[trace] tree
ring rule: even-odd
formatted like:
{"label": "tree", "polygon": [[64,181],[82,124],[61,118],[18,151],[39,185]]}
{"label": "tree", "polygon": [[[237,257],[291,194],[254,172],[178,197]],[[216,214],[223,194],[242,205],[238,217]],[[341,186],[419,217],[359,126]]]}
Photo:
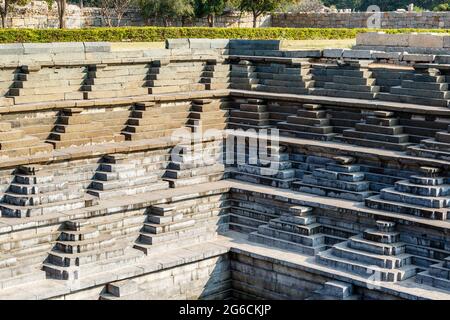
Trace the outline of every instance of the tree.
{"label": "tree", "polygon": [[0,4],[0,10],[1,22],[2,28],[6,28],[7,22],[7,17],[10,11],[17,5],[26,5],[28,1],[29,0],[3,0]]}
{"label": "tree", "polygon": [[226,6],[226,0],[195,0],[194,5],[194,12],[196,17],[201,18],[206,16],[210,27],[214,27],[215,23],[215,16],[223,14],[224,10]]}
{"label": "tree", "polygon": [[119,26],[124,14],[134,1],[132,0],[100,0],[100,7],[102,15],[109,27],[113,27],[113,14],[115,17],[117,22],[117,26]]}
{"label": "tree", "polygon": [[139,4],[141,8],[143,16],[148,19],[151,18],[162,19],[164,26],[169,26],[172,19],[185,19],[193,16],[194,12],[193,6],[191,0],[139,0]]}
{"label": "tree", "polygon": [[256,28],[257,24],[257,20],[260,15],[267,13],[272,12],[277,9],[292,1],[288,0],[241,0],[238,5],[239,10],[242,12],[250,12],[253,16],[253,28]]}

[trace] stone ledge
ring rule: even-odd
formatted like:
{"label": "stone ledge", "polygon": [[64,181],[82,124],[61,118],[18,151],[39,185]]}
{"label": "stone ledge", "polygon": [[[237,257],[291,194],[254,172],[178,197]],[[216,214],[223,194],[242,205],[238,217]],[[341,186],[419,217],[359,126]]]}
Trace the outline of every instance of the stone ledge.
{"label": "stone ledge", "polygon": [[311,103],[347,107],[362,109],[377,110],[384,110],[402,112],[410,112],[419,114],[434,115],[441,115],[450,116],[450,108],[429,106],[403,103],[390,102],[378,100],[371,100],[347,98],[321,96],[311,95],[283,94],[258,91],[257,92],[244,90],[231,89],[230,92],[231,96],[238,97],[246,97],[264,99],[273,99],[285,101],[290,101],[304,103]]}

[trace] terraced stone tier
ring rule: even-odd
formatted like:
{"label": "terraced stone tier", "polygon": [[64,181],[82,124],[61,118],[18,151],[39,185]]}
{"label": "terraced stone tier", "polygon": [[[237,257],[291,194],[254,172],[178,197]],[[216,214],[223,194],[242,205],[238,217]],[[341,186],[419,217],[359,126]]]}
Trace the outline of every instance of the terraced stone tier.
{"label": "terraced stone tier", "polygon": [[412,255],[405,253],[406,244],[399,241],[400,237],[399,233],[395,231],[395,223],[386,221],[376,221],[377,229],[366,229],[363,234],[352,237],[347,241],[336,244],[330,249],[326,251],[320,252],[316,255],[316,261],[327,266],[343,270],[360,275],[372,281],[386,281],[391,282],[402,281],[415,275],[418,268],[412,262]]}
{"label": "terraced stone tier", "polygon": [[430,219],[445,220],[448,218],[448,214],[450,187],[448,183],[448,178],[437,176],[438,168],[421,167],[423,175],[419,175],[411,176],[409,180],[405,180],[397,181],[393,188],[383,188],[378,196],[371,197],[365,200],[365,204],[370,208],[418,216]]}
{"label": "terraced stone tier", "polygon": [[192,91],[205,90],[206,86],[202,75],[207,64],[205,61],[175,61],[161,60],[153,62],[152,66],[149,71],[147,86],[149,87],[148,92],[151,94],[159,94],[180,92],[187,91]]}
{"label": "terraced stone tier", "polygon": [[125,154],[111,154],[103,157],[101,162],[95,173],[87,192],[92,195],[103,200],[119,197],[125,195],[132,195],[159,190],[165,189],[169,188],[169,183],[161,180],[161,177],[164,171],[165,161],[165,156],[154,156],[154,158],[147,157],[143,159],[131,159]]}
{"label": "terraced stone tier", "polygon": [[83,87],[84,95],[84,99],[113,98],[131,96],[138,96],[148,94],[148,89],[147,78],[151,65],[144,63],[139,63],[137,64],[100,64],[94,65],[89,68],[89,77],[86,81]]}
{"label": "terraced stone tier", "polygon": [[227,195],[218,194],[209,196],[189,199],[174,203],[152,206],[134,247],[146,254],[168,250],[199,243],[213,239],[219,231],[224,231],[228,229],[228,199]]}
{"label": "terraced stone tier", "polygon": [[239,105],[239,110],[232,109],[229,111],[228,128],[233,129],[241,129],[245,130],[249,129],[253,129],[257,130],[262,129],[266,129],[270,128],[270,114],[267,110],[267,105],[265,101],[261,99],[252,99],[238,99],[236,101]]}
{"label": "terraced stone tier", "polygon": [[380,93],[378,97],[381,100],[435,106],[447,107],[450,95],[448,89],[445,74],[442,74],[440,70],[432,68],[416,68],[414,74],[406,75],[400,86],[394,86],[390,88],[390,93]]}
{"label": "terraced stone tier", "polygon": [[[295,172],[289,159],[289,154],[284,146],[268,146],[267,149],[266,155],[262,156],[259,150],[242,155],[236,153],[237,165],[236,170],[231,171],[231,176],[235,179],[282,188],[290,188],[295,179]],[[246,163],[243,163],[240,159],[244,159]],[[253,154],[256,156],[251,156]]]}
{"label": "terraced stone tier", "polygon": [[88,68],[84,66],[65,66],[64,68],[50,67],[42,67],[37,65],[35,66],[23,66],[17,74],[16,78],[12,87],[8,90],[8,95],[14,99],[14,104],[19,104],[32,103],[37,101],[42,102],[70,100],[81,100],[84,96],[82,91],[82,87],[88,77]]}
{"label": "terraced stone tier", "polygon": [[288,116],[286,122],[281,122],[276,126],[280,129],[280,133],[286,135],[302,138],[317,140],[328,141],[332,140],[335,135],[333,128],[330,124],[330,120],[325,109],[321,105],[311,104],[304,104],[302,108],[298,110],[296,116]]}
{"label": "terraced stone tier", "polygon": [[102,117],[102,114],[95,114],[87,112],[82,108],[68,108],[61,111],[56,123],[49,137],[46,142],[53,144],[56,149],[65,148],[75,146],[89,145],[107,142],[118,142],[126,140],[124,136],[114,130],[115,127],[111,128],[101,120],[98,116]]}
{"label": "terraced stone tier", "polygon": [[26,134],[22,129],[13,128],[10,122],[2,121],[4,122],[0,122],[0,158],[28,157],[36,154],[49,152],[53,149],[50,144],[42,143],[39,138],[31,135]]}
{"label": "terraced stone tier", "polygon": [[421,284],[428,285],[433,287],[450,291],[450,257],[447,257],[444,261],[430,266],[428,270],[418,273],[416,277],[416,282]]}
{"label": "terraced stone tier", "polygon": [[228,116],[228,111],[221,108],[221,101],[217,100],[215,101],[211,99],[195,99],[192,101],[192,105],[187,122],[187,127],[192,129],[193,132],[204,132],[208,130],[212,134],[212,129],[223,130],[227,128]]}
{"label": "terraced stone tier", "polygon": [[281,93],[302,94],[307,94],[309,89],[315,84],[311,79],[310,70],[310,64],[308,59],[296,59],[295,62],[291,60],[283,63],[276,62],[269,59],[261,59],[257,57],[245,56],[232,56],[228,58],[231,60],[231,88],[236,89]]}
{"label": "terraced stone tier", "polygon": [[77,220],[64,223],[61,233],[53,249],[50,251],[46,260],[43,264],[43,269],[50,278],[61,280],[77,280],[96,273],[105,268],[117,268],[136,261],[143,255],[138,252],[126,252],[127,242],[117,242],[111,235],[100,233],[97,229],[95,225],[90,225],[89,220]]}
{"label": "terraced stone tier", "polygon": [[2,194],[0,202],[0,208],[2,216],[22,218],[38,216],[82,208],[92,205],[96,203],[93,197],[85,195],[79,184],[75,183],[72,184],[67,181],[55,179],[51,172],[43,170],[38,166],[20,166],[14,174],[14,178],[6,191]]}
{"label": "terraced stone tier", "polygon": [[370,189],[370,184],[365,178],[365,174],[361,170],[360,166],[351,164],[355,160],[350,157],[335,157],[335,163],[327,163],[324,168],[313,169],[312,174],[303,175],[302,179],[293,183],[293,189],[302,192],[311,193],[324,196],[340,198],[356,201],[361,201],[374,194]]}
{"label": "terraced stone tier", "polygon": [[368,116],[364,122],[358,123],[356,124],[355,129],[350,129],[344,130],[342,135],[337,136],[336,140],[351,144],[354,144],[367,147],[400,151],[404,151],[408,146],[412,145],[409,141],[409,136],[403,132],[403,127],[399,125],[399,120],[395,117],[393,112],[385,111],[375,111],[373,116]]}
{"label": "terraced stone tier", "polygon": [[315,88],[311,90],[311,93],[317,95],[330,96],[346,98],[369,99],[375,99],[380,91],[380,87],[374,84],[376,80],[372,77],[372,73],[369,69],[369,65],[373,61],[352,60],[348,60],[343,62],[339,62],[332,64],[321,64],[313,65],[312,78],[315,82]]}
{"label": "terraced stone tier", "polygon": [[158,138],[160,137],[169,136],[176,130],[180,128],[185,127],[187,119],[189,115],[191,106],[189,102],[173,103],[140,102],[135,104],[128,116],[125,127],[122,132],[126,139],[134,141],[137,140]]}
{"label": "terraced stone tier", "polygon": [[172,188],[177,187],[217,181],[223,179],[225,174],[225,168],[223,160],[223,141],[221,139],[208,142],[203,142],[183,143],[178,145],[172,149],[169,162],[165,171],[163,178]]}
{"label": "terraced stone tier", "polygon": [[260,243],[309,255],[314,255],[327,248],[326,243],[325,235],[321,233],[321,225],[316,222],[316,218],[312,214],[312,207],[292,206],[287,213],[282,214],[279,218],[271,219],[268,224],[258,226],[258,230],[249,234],[249,240]]}

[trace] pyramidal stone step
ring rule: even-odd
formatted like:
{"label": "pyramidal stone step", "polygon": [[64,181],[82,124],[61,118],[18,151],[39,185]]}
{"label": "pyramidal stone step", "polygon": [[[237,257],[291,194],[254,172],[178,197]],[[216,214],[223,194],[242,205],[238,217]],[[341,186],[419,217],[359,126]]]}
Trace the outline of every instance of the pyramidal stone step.
{"label": "pyramidal stone step", "polygon": [[342,135],[337,136],[336,139],[343,142],[368,147],[373,147],[390,150],[403,151],[407,149],[411,144],[409,141],[409,135],[402,133],[404,132],[403,127],[398,125],[399,119],[394,117],[394,113],[389,111],[383,111],[374,111],[372,116],[368,116],[364,122],[357,123],[354,129],[347,129],[343,131]]}
{"label": "pyramidal stone step", "polygon": [[398,242],[399,238],[399,234],[395,230],[395,223],[388,221],[376,221],[376,229],[366,229],[362,235],[352,236],[349,240],[335,244],[331,249],[317,254],[316,261],[329,267],[340,269],[349,272],[354,273],[375,281],[385,281],[394,282],[404,280],[415,275],[418,269],[413,263],[413,257],[405,252],[405,244]]}
{"label": "pyramidal stone step", "polygon": [[278,123],[278,127],[281,133],[289,136],[293,136],[301,138],[308,138],[316,140],[329,141],[334,137],[333,128],[330,124],[330,120],[325,109],[321,105],[313,104],[305,104],[297,111],[297,115],[293,116],[288,116],[286,121]]}
{"label": "pyramidal stone step", "polygon": [[353,164],[355,158],[349,157],[341,157],[334,157],[334,163],[325,164],[325,168],[318,168],[313,170],[311,174],[305,174],[300,181],[296,181],[293,185],[294,189],[302,192],[311,193],[323,196],[339,198],[356,201],[364,201],[364,199],[374,194],[370,189],[370,182],[365,180],[365,173],[361,171],[360,166]]}

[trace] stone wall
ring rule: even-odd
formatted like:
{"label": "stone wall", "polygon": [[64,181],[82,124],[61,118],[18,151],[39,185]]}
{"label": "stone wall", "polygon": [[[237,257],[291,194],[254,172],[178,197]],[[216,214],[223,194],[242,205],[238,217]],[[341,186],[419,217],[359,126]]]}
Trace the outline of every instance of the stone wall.
{"label": "stone wall", "polygon": [[[38,29],[49,28],[57,28],[59,23],[56,4],[49,8],[47,4],[43,1],[34,1],[28,5],[23,7],[16,7],[9,16],[7,20],[7,26],[15,28],[34,28]],[[68,5],[66,13],[66,24],[68,28],[82,28],[108,26],[108,24],[103,17],[100,9],[87,7],[81,9],[76,5]],[[239,12],[232,12],[224,16],[216,18],[216,27],[252,27],[252,16],[243,14],[242,16]],[[147,20],[142,17],[139,9],[130,9],[125,14],[120,22],[120,26],[143,26],[147,25],[158,26],[163,26],[162,20]],[[208,26],[207,18],[184,22],[184,26]],[[263,16],[258,19],[258,26],[262,27],[266,27],[270,26],[270,15]],[[182,21],[173,21],[171,26],[182,26]],[[112,18],[111,23],[114,27],[118,25],[117,19]]]}
{"label": "stone wall", "polygon": [[[368,19],[372,17],[373,13],[362,12],[344,13],[331,13],[277,13],[272,15],[272,27],[318,28],[368,28]],[[381,23],[379,27],[388,29],[397,28],[450,28],[450,12],[381,12]]]}

